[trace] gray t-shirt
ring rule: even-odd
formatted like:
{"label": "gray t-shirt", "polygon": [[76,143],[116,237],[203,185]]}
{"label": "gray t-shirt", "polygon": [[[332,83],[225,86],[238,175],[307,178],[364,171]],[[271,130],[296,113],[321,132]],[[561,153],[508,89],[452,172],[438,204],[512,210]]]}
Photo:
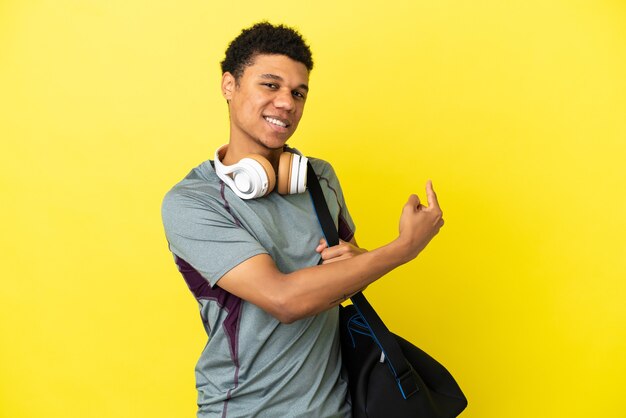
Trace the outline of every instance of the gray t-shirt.
{"label": "gray t-shirt", "polygon": [[[336,307],[290,324],[283,324],[260,308],[219,288],[219,279],[232,268],[251,257],[260,254],[270,254],[281,272],[288,273],[317,264],[320,255],[314,251],[323,235],[309,193],[282,196],[275,192],[263,198],[243,201],[218,178],[209,160],[194,169],[164,197],[162,213],[167,240],[179,269],[198,302],[208,341],[196,366],[196,386],[198,390],[198,417],[347,417],[351,416],[347,384],[341,374],[341,360],[338,333],[338,312]],[[332,216],[343,240],[348,241],[354,236],[354,224],[347,210],[339,183],[331,166],[322,160],[309,158],[318,177]]]}

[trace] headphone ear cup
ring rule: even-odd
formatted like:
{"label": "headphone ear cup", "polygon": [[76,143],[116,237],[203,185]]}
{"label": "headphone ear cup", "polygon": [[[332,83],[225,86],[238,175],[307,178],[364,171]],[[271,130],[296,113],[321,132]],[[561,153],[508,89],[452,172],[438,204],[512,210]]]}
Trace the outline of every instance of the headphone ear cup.
{"label": "headphone ear cup", "polygon": [[291,176],[291,167],[293,159],[294,154],[287,152],[283,152],[280,157],[279,161],[278,178],[278,188],[277,190],[279,194],[284,195],[290,194]]}
{"label": "headphone ear cup", "polygon": [[297,180],[295,193],[302,193],[306,192],[307,188],[308,161],[308,158],[304,157],[305,156],[298,155],[298,160],[296,165],[293,169],[297,172]]}
{"label": "headphone ear cup", "polygon": [[263,195],[266,196],[274,190],[276,183],[276,175],[274,170],[270,162],[262,156],[254,154],[250,154],[243,158],[247,158],[253,160],[259,164],[262,168],[264,172],[267,177],[268,183],[268,187],[267,192]]}

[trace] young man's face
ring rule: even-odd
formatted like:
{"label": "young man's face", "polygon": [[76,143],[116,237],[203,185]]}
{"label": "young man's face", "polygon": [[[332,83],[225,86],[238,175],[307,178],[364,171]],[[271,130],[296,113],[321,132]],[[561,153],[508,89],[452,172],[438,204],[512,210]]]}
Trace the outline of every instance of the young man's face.
{"label": "young man's face", "polygon": [[280,149],[295,131],[302,116],[308,90],[308,71],[305,65],[286,56],[262,54],[256,56],[252,65],[246,67],[237,84],[231,73],[225,73],[222,80],[222,89],[224,96],[229,102],[231,132],[230,137],[231,142],[236,141],[249,148],[251,152],[260,152]]}

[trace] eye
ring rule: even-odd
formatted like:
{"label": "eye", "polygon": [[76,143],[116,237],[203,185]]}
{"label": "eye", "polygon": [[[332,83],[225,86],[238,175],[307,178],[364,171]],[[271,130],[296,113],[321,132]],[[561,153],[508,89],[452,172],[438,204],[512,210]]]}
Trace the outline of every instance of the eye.
{"label": "eye", "polygon": [[303,100],[306,98],[305,94],[297,90],[292,92],[292,95],[298,99],[302,99]]}
{"label": "eye", "polygon": [[279,86],[277,84],[273,83],[263,83],[261,84],[273,90],[278,89]]}

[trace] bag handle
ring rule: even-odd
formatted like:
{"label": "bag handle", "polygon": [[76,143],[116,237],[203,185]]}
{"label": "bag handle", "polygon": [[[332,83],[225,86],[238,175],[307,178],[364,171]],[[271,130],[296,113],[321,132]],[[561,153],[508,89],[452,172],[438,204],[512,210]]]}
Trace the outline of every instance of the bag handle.
{"label": "bag handle", "polygon": [[[404,399],[408,398],[419,390],[413,371],[403,354],[395,338],[369,303],[361,291],[351,297],[352,302],[370,330],[375,341],[382,351]],[[338,233],[326,202],[316,174],[309,161],[307,171],[307,179],[308,187],[319,222],[326,240],[329,247],[339,244]],[[322,264],[321,258],[318,264]]]}

